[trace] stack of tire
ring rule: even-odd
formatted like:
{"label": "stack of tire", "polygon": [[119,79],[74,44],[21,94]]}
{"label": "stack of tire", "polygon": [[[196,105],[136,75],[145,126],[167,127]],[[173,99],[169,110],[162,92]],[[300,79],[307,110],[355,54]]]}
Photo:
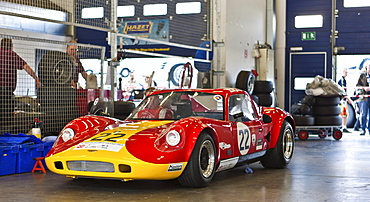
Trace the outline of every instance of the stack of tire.
{"label": "stack of tire", "polygon": [[[333,127],[337,126],[341,126],[342,122],[342,118],[340,115],[341,108],[339,106],[341,98],[340,96],[305,96],[299,103],[292,106],[292,113],[295,120],[297,126],[316,126],[310,129],[318,132],[319,138],[325,138],[329,134],[329,130],[333,129],[332,133],[334,139],[339,140],[342,136],[342,132],[339,130],[334,130]],[[299,139],[304,140],[308,139],[308,132],[309,128],[303,130],[297,130]]]}
{"label": "stack of tire", "polygon": [[314,117],[315,121],[314,125],[317,126],[341,126],[342,122],[342,117],[341,119],[340,113],[341,109],[339,105],[340,103],[341,97],[337,96],[318,96],[315,98],[315,102],[312,108],[312,114]]}
{"label": "stack of tire", "polygon": [[306,96],[302,99],[296,104],[292,105],[291,109],[292,108],[291,112],[295,120],[297,126],[314,126],[315,124],[315,120],[313,116],[312,115],[312,107],[314,106],[315,102],[315,97],[313,96],[307,95],[309,96]]}
{"label": "stack of tire", "polygon": [[271,106],[273,103],[273,98],[272,94],[273,90],[273,83],[270,81],[254,80],[256,79],[254,74],[250,71],[240,71],[237,77],[236,83],[235,87],[244,90],[250,94],[253,98],[256,103],[261,106]]}
{"label": "stack of tire", "polygon": [[339,115],[341,109],[339,105],[341,98],[338,96],[307,96],[302,99],[299,103],[292,106],[292,113],[297,125],[300,126],[340,126],[342,122],[341,116]]}
{"label": "stack of tire", "polygon": [[44,133],[58,132],[69,122],[79,116],[76,101],[76,90],[70,86],[74,69],[74,59],[64,52],[56,51],[48,51],[41,59],[38,65],[38,74],[43,86],[38,89],[38,100],[41,105],[40,110],[42,114],[39,120],[43,121],[44,129]]}
{"label": "stack of tire", "polygon": [[273,98],[272,93],[274,88],[273,87],[273,83],[270,81],[257,80],[255,83],[254,90],[252,95],[257,97],[258,99],[258,104],[261,106],[269,107],[273,105]]}

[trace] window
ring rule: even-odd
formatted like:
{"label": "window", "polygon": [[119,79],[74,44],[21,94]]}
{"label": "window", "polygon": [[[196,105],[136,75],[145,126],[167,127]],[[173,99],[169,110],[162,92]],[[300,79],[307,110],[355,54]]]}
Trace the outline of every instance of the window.
{"label": "window", "polygon": [[201,3],[199,2],[187,2],[185,3],[177,3],[176,6],[176,14],[193,14],[200,13],[201,11]]}
{"label": "window", "polygon": [[251,102],[250,97],[247,96],[243,94],[236,94],[238,95],[234,95],[230,96],[229,101],[229,120],[232,121],[240,121],[244,122],[253,120],[257,117],[254,111],[254,109]]}
{"label": "window", "polygon": [[296,16],[295,19],[295,27],[298,28],[312,28],[323,27],[323,16],[321,15],[302,15],[300,16]]}
{"label": "window", "polygon": [[118,6],[117,9],[117,17],[130,17],[135,16],[135,7],[134,5],[131,5],[127,6]]}
{"label": "window", "polygon": [[356,7],[370,7],[370,1],[368,0],[343,0],[343,4],[345,8]]}
{"label": "window", "polygon": [[315,78],[313,77],[297,77],[295,78],[294,79],[294,89],[297,90],[306,90],[306,86],[308,83],[312,83],[313,82]]}
{"label": "window", "polygon": [[166,15],[167,13],[167,4],[147,4],[143,6],[143,15],[146,16],[162,15]]}
{"label": "window", "polygon": [[93,7],[89,8],[83,8],[82,11],[82,18],[85,19],[99,18],[103,18],[104,16],[104,8],[102,7]]}

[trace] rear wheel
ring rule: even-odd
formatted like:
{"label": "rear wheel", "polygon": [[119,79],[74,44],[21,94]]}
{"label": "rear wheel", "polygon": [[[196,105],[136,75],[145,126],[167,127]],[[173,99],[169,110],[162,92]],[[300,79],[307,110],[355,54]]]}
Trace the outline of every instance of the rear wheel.
{"label": "rear wheel", "polygon": [[209,134],[203,132],[200,135],[194,148],[193,152],[187,165],[181,176],[178,179],[182,186],[191,187],[204,187],[208,185],[211,181],[215,173],[216,151],[214,142],[212,138]]}
{"label": "rear wheel", "polygon": [[292,126],[286,121],[284,121],[283,125],[282,125],[279,138],[275,148],[269,150],[261,161],[262,165],[267,168],[285,168],[290,162],[293,155],[294,149],[294,134]]}

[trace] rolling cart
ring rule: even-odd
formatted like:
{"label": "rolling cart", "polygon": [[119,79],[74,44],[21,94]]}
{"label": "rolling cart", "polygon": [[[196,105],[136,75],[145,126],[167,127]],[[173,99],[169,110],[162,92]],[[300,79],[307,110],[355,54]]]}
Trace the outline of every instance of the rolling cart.
{"label": "rolling cart", "polygon": [[340,126],[296,126],[296,136],[301,140],[307,140],[310,134],[317,134],[319,138],[323,139],[327,137],[328,136],[332,136],[335,140],[339,140],[342,138],[343,134],[341,130],[340,131]]}

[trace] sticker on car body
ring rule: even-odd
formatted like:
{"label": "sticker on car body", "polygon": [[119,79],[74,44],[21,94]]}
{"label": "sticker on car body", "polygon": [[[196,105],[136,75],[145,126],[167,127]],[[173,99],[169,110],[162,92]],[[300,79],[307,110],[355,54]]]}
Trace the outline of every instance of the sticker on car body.
{"label": "sticker on car body", "polygon": [[123,144],[114,143],[104,142],[82,142],[75,146],[76,147],[72,150],[101,150],[117,152],[121,150],[125,145]]}
{"label": "sticker on car body", "polygon": [[249,127],[242,123],[238,122],[237,125],[237,131],[238,147],[241,154],[242,155],[243,155],[247,154],[250,148],[251,142],[251,133],[249,129]]}
{"label": "sticker on car body", "polygon": [[182,170],[183,166],[183,163],[179,163],[175,164],[170,164],[167,171],[169,172],[178,171]]}

